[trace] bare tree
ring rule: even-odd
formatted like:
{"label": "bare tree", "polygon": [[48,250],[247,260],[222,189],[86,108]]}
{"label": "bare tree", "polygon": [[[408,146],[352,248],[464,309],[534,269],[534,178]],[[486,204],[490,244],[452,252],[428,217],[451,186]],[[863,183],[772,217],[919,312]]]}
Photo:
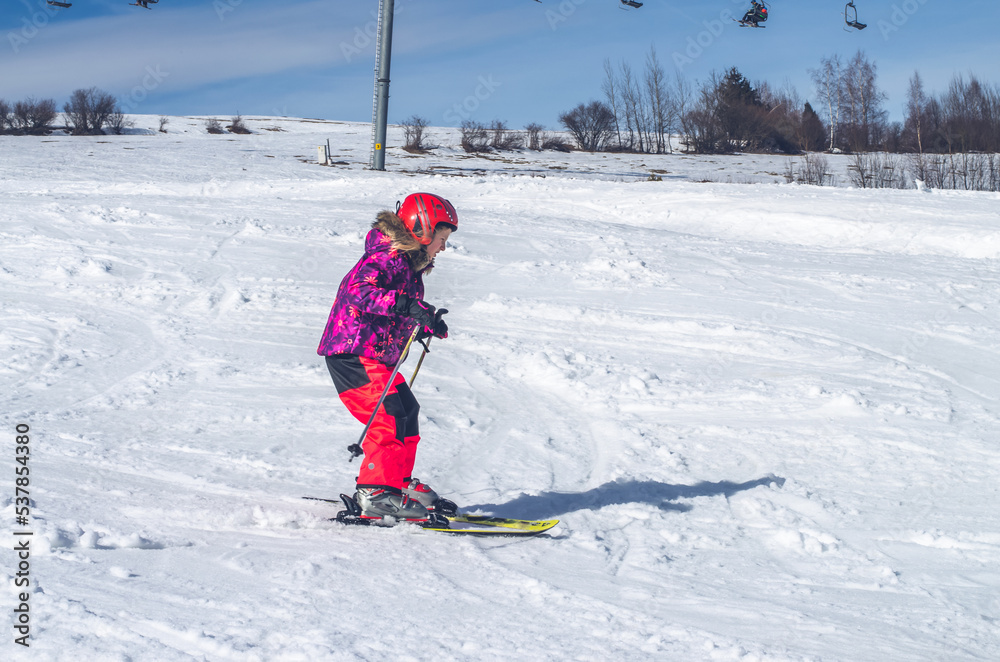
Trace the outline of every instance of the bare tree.
{"label": "bare tree", "polygon": [[672,104],[672,114],[675,124],[674,129],[678,130],[683,136],[685,143],[685,150],[689,150],[689,144],[686,137],[690,134],[687,118],[690,107],[693,94],[691,84],[683,75],[680,71],[676,71],[674,82],[673,81],[671,98]]}
{"label": "bare tree", "polygon": [[822,59],[819,68],[808,70],[811,76],[823,105],[829,128],[829,146],[832,151],[837,145],[837,134],[841,121],[841,110],[843,98],[843,88],[841,78],[843,68],[838,54]]}
{"label": "bare tree", "polygon": [[67,124],[72,129],[72,133],[79,135],[90,133],[92,123],[91,118],[92,109],[90,90],[78,89],[71,94],[70,99],[63,108]]}
{"label": "bare tree", "polygon": [[903,147],[912,149],[915,145],[917,152],[909,158],[909,164],[915,178],[925,183],[928,177],[927,163],[924,157],[924,117],[928,101],[919,72],[915,71],[913,76],[910,80],[907,97],[906,112],[907,113],[902,133],[902,141]]}
{"label": "bare tree", "polygon": [[696,153],[714,153],[720,150],[720,146],[724,143],[726,134],[720,119],[722,83],[717,72],[712,72],[709,79],[703,83],[698,91],[697,99],[691,103],[691,108],[683,117],[686,145],[687,149]]}
{"label": "bare tree", "polygon": [[972,75],[967,82],[963,76],[957,75],[952,81],[947,92],[941,98],[939,102],[941,113],[938,141],[941,145],[940,151],[968,151],[972,150],[994,152],[1000,151],[1000,88],[984,84]]}
{"label": "bare tree", "polygon": [[604,150],[614,131],[614,115],[608,106],[599,101],[592,101],[588,104],[582,103],[572,110],[568,112],[560,114],[559,121],[572,135],[581,149],[592,152]]}
{"label": "bare tree", "polygon": [[664,79],[665,93],[664,99],[665,103],[662,128],[664,133],[666,151],[672,153],[672,135],[679,130],[679,118],[683,107],[688,101],[681,96],[685,94],[690,94],[682,89],[686,84],[679,70],[672,84]]}
{"label": "bare tree", "polygon": [[32,97],[15,103],[9,120],[13,129],[22,133],[41,134],[49,129],[57,114],[55,101],[51,99],[37,100]]}
{"label": "bare tree", "polygon": [[616,66],[608,59],[603,60],[604,76],[602,87],[605,103],[612,113],[614,134],[609,147],[620,150],[661,153],[672,151],[672,134],[685,132],[685,118],[690,108],[692,88],[679,71],[673,81],[668,80],[665,70],[657,54],[655,46],[651,46],[646,56],[644,69],[640,75],[635,72],[629,62],[623,60]]}
{"label": "bare tree", "polygon": [[413,115],[401,122],[404,132],[404,150],[414,153],[424,153],[427,151],[423,142],[425,130],[428,125],[428,121],[424,118],[417,115]]}
{"label": "bare tree", "polygon": [[71,94],[70,99],[64,106],[63,110],[69,124],[72,128],[72,132],[77,135],[97,135],[103,133],[103,129],[118,106],[117,100],[110,94],[95,87],[87,89],[77,89]]}
{"label": "bare tree", "polygon": [[882,107],[888,95],[877,86],[877,65],[866,57],[863,51],[859,50],[850,62],[844,73],[842,80],[847,102],[847,131],[848,147],[852,150],[869,150],[878,142],[877,138],[884,132],[887,114]]}
{"label": "bare tree", "polygon": [[915,71],[913,76],[910,80],[907,98],[906,109],[907,113],[905,129],[913,135],[918,154],[923,154],[923,117],[927,103],[927,99],[919,72]]}
{"label": "bare tree", "polygon": [[[655,144],[655,153],[662,153],[666,151],[667,142],[666,137],[669,132],[671,105],[665,72],[657,56],[655,48],[651,46],[646,61],[645,79],[646,95],[649,109],[652,132]],[[653,151],[654,147],[649,150]]]}
{"label": "bare tree", "polygon": [[643,149],[640,124],[640,114],[641,94],[632,73],[631,66],[623,60],[620,64],[621,80],[620,90],[622,101],[622,109],[625,119],[626,129],[628,133],[628,141],[623,147],[629,150],[635,150],[637,143],[639,151]]}
{"label": "bare tree", "polygon": [[166,127],[169,122],[169,118],[166,116],[161,116],[159,119],[159,132],[163,133],[167,133]]}
{"label": "bare tree", "polygon": [[624,115],[621,107],[620,92],[619,93],[620,84],[618,77],[609,58],[605,58],[604,63],[605,80],[602,84],[602,90],[604,93],[607,104],[614,116],[614,122],[618,148],[622,150],[623,146],[620,118]]}

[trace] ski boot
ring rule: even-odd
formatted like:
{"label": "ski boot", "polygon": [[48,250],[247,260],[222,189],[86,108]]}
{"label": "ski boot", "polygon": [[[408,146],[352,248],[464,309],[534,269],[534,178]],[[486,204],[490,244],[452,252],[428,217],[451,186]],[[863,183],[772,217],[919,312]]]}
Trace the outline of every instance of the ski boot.
{"label": "ski boot", "polygon": [[449,500],[441,498],[434,490],[427,485],[420,482],[419,478],[409,478],[405,487],[402,490],[403,495],[412,500],[419,502],[427,511],[441,515],[448,516],[452,516],[457,515],[457,505],[453,502]]}
{"label": "ski boot", "polygon": [[449,522],[444,518],[429,511],[417,501],[387,488],[376,487],[358,488],[353,498],[343,494],[340,495],[342,503],[346,506],[346,510],[338,512],[336,520],[346,524],[375,525],[391,526],[400,521],[411,522],[422,526],[447,527]]}

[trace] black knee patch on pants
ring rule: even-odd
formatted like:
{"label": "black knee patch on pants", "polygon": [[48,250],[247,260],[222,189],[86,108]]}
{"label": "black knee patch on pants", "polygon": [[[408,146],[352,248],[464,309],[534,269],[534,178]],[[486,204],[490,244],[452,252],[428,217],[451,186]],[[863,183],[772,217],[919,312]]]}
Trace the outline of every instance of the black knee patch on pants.
{"label": "black knee patch on pants", "polygon": [[403,381],[397,388],[397,393],[389,394],[384,401],[386,412],[396,420],[396,437],[401,443],[407,437],[419,435],[418,417],[420,406],[407,384]]}
{"label": "black knee patch on pants", "polygon": [[358,356],[350,354],[339,354],[326,357],[326,364],[339,394],[367,385],[371,381],[365,369]]}

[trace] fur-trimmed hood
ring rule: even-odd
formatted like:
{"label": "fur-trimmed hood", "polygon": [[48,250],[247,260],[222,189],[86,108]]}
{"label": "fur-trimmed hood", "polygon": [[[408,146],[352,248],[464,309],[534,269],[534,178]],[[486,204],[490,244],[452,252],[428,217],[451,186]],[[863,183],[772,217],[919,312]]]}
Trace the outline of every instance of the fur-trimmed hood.
{"label": "fur-trimmed hood", "polygon": [[377,230],[390,240],[390,249],[405,256],[414,270],[419,273],[424,271],[432,265],[432,261],[428,256],[425,249],[407,229],[402,219],[392,212],[387,210],[379,212],[372,225],[373,229]]}

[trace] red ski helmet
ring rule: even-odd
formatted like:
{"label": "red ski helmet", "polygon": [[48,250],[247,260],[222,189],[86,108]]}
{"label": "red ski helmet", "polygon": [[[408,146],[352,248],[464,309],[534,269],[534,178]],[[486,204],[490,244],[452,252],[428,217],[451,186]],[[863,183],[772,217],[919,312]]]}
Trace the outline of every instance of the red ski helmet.
{"label": "red ski helmet", "polygon": [[397,214],[407,228],[420,244],[429,245],[439,224],[443,224],[457,231],[458,227],[458,215],[453,205],[447,200],[434,194],[426,193],[414,193],[406,197],[401,203],[397,203]]}

